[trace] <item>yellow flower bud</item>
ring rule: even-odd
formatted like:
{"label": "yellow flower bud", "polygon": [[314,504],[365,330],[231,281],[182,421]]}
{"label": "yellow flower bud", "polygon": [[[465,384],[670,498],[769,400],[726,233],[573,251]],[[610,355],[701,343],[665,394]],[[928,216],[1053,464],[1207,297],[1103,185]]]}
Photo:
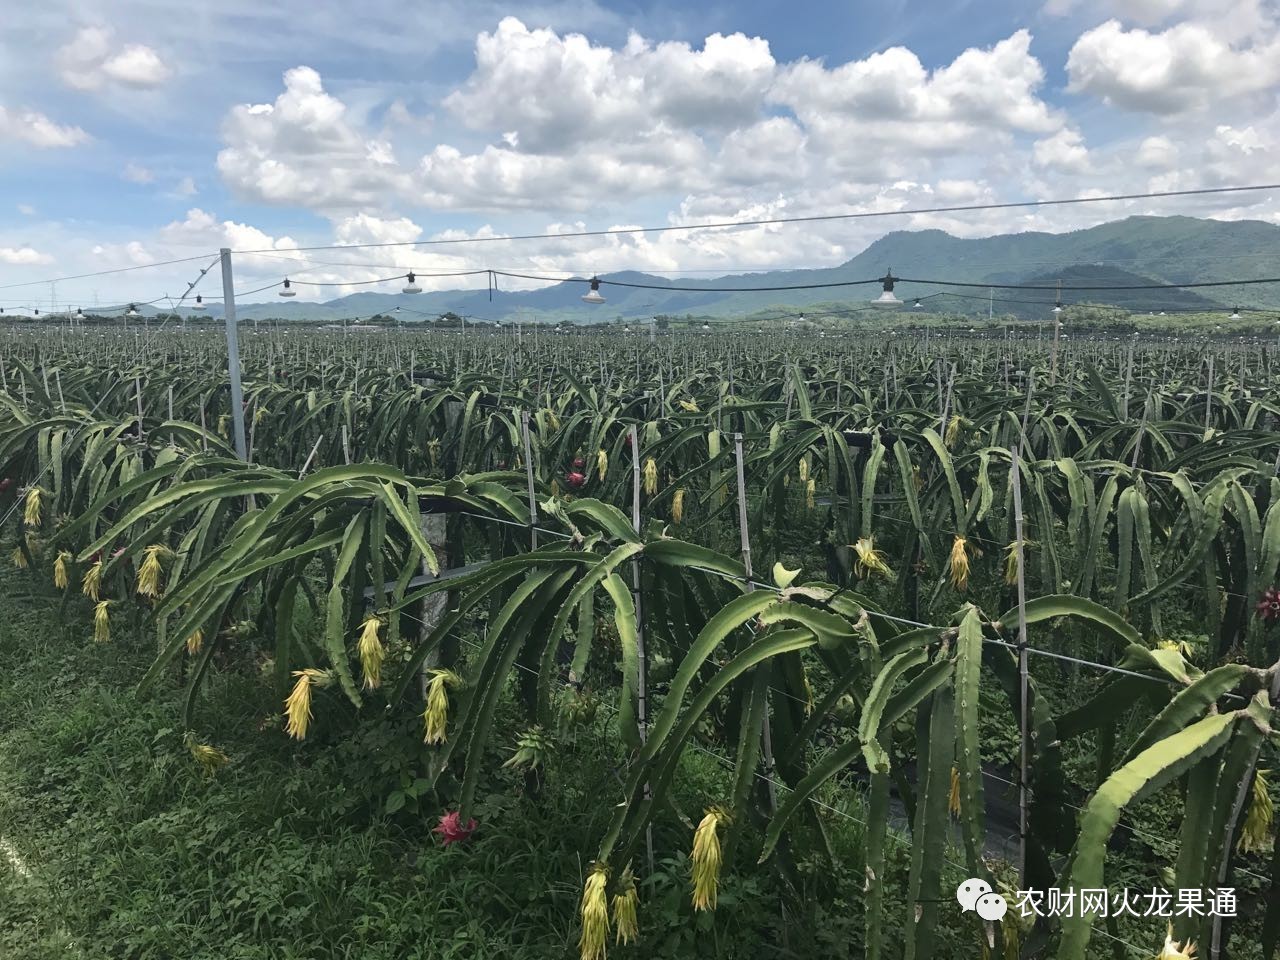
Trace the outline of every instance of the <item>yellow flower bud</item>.
{"label": "yellow flower bud", "polygon": [[305,739],[313,715],[311,710],[312,692],[313,686],[327,687],[331,679],[328,672],[313,668],[292,672],[298,679],[285,702],[286,732],[297,740]]}
{"label": "yellow flower bud", "polygon": [[41,488],[34,485],[27,490],[24,507],[24,524],[29,528],[37,528],[41,525],[42,517],[42,496],[43,492]]}
{"label": "yellow flower bud", "polygon": [[447,688],[459,686],[462,682],[461,678],[451,671],[443,669],[433,670],[428,690],[427,703],[424,712],[424,742],[431,744],[439,744],[447,741],[447,723],[449,702]]}
{"label": "yellow flower bud", "polygon": [[94,642],[108,642],[110,638],[110,631],[109,608],[111,601],[105,600],[97,603],[94,616]]}
{"label": "yellow flower bud", "polygon": [[700,911],[716,908],[719,876],[722,864],[722,854],[717,830],[720,824],[729,820],[729,814],[722,807],[714,806],[707,809],[695,832],[691,859],[694,891],[692,901],[694,909]]}
{"label": "yellow flower bud", "polygon": [[1012,541],[1006,548],[1004,578],[1006,585],[1014,585],[1017,581],[1018,572],[1022,562],[1022,550],[1017,541]]}
{"label": "yellow flower bud", "polygon": [[944,439],[945,445],[949,448],[954,446],[959,437],[960,431],[962,424],[962,418],[958,415],[952,417],[947,426]]}
{"label": "yellow flower bud", "polygon": [[184,740],[193,757],[201,768],[205,776],[210,777],[229,762],[229,757],[222,751],[209,745],[201,743],[189,732]]}
{"label": "yellow flower bud", "polygon": [[161,555],[168,555],[170,550],[162,545],[153,545],[145,548],[143,561],[139,569],[136,585],[136,591],[139,595],[154,599],[159,597],[162,591],[160,582],[163,569],[160,559]]}
{"label": "yellow flower bud", "polygon": [[619,882],[619,891],[612,899],[613,914],[616,927],[616,943],[623,946],[638,939],[638,893],[631,869],[628,867],[623,873]]}
{"label": "yellow flower bud", "polygon": [[358,651],[361,662],[365,689],[376,689],[380,684],[380,673],[385,654],[385,650],[379,636],[381,621],[377,616],[371,616],[365,620],[358,642]]}
{"label": "yellow flower bud", "polygon": [[950,570],[950,583],[958,592],[967,589],[970,565],[966,547],[966,538],[958,535],[954,539],[949,558]]}
{"label": "yellow flower bud", "polygon": [[103,565],[101,561],[96,561],[87,569],[82,581],[82,592],[85,596],[94,601],[99,600]]}
{"label": "yellow flower bud", "polygon": [[606,896],[608,869],[604,864],[595,863],[585,883],[581,906],[581,917],[582,929],[579,944],[580,960],[604,960],[606,953],[606,941],[609,928],[609,920]]}
{"label": "yellow flower bud", "polygon": [[1256,769],[1251,789],[1250,805],[1241,833],[1238,848],[1241,853],[1263,852],[1271,848],[1273,841],[1271,830],[1273,819],[1273,802],[1270,796],[1266,777],[1268,770]]}
{"label": "yellow flower bud", "polygon": [[69,585],[69,576],[68,563],[73,556],[67,551],[60,551],[54,563],[53,574],[54,584],[56,588],[65,590]]}

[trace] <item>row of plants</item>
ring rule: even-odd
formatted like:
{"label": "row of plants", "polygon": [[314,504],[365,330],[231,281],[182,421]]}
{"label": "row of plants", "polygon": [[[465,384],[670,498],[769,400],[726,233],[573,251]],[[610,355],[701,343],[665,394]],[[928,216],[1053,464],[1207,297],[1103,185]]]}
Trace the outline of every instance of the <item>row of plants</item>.
{"label": "row of plants", "polygon": [[[682,757],[699,748],[732,755],[735,787],[691,820],[694,907],[713,910],[722,862],[740,844],[780,871],[821,829],[814,802],[850,788],[867,791],[864,942],[867,955],[935,956],[947,856],[995,887],[1105,887],[1117,827],[1172,790],[1185,817],[1169,876],[1179,887],[1216,888],[1242,870],[1261,876],[1272,842],[1266,782],[1277,692],[1280,485],[1275,478],[1275,374],[1265,349],[1228,348],[1205,355],[1181,347],[953,341],[811,345],[802,361],[782,339],[672,337],[657,354],[616,338],[424,341],[408,334],[357,347],[327,335],[251,340],[244,367],[255,463],[236,460],[226,439],[226,384],[208,378],[218,341],[158,335],[131,376],[111,372],[131,341],[8,342],[0,407],[0,516],[12,516],[16,560],[93,599],[98,640],[124,612],[155,626],[159,651],[142,689],[182,678],[192,754],[213,773],[224,755],[190,726],[209,676],[228,658],[264,654],[292,736],[305,738],[312,722],[355,724],[373,708],[419,713],[435,758],[424,788],[451,805],[452,830],[469,822],[486,757],[515,736],[512,766],[535,769],[569,718],[610,702],[622,779],[614,818],[598,841],[581,902],[581,954],[603,956],[606,932],[632,940],[643,915],[636,881],[650,824],[675,815],[667,800]],[[1011,759],[990,733],[996,719],[1026,742],[1028,847],[1022,878],[991,857],[986,839],[991,763]],[[1092,956],[1093,917],[1018,922],[1012,914],[992,925],[972,917],[974,942],[1015,955]],[[903,808],[912,846],[903,942],[886,916],[883,859],[895,803]],[[1270,907],[1220,931],[1205,917],[1177,917],[1170,935],[1178,942],[1235,939],[1269,956],[1279,915]],[[1036,648],[1124,672],[1019,671],[1020,630]],[[739,549],[744,529],[756,567],[774,576],[750,578]],[[494,721],[509,700],[523,719],[511,730]]]}

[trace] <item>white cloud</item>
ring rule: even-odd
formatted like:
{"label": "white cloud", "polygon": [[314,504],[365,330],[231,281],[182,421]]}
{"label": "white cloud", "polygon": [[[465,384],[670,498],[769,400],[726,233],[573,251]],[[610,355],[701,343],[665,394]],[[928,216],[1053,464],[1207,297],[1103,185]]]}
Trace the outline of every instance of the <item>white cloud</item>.
{"label": "white cloud", "polygon": [[784,68],[769,98],[790,108],[805,132],[810,175],[821,182],[870,184],[935,178],[938,166],[989,166],[999,162],[1016,143],[1029,136],[1046,136],[1060,129],[1065,121],[1038,96],[1045,70],[1030,52],[1031,36],[1021,30],[987,49],[966,49],[950,63],[929,71],[913,52],[900,46],[834,67],[805,59]]}
{"label": "white cloud", "polygon": [[23,203],[18,203],[17,208],[18,212],[26,216],[34,216],[37,212],[35,207],[29,204]]}
{"label": "white cloud", "polygon": [[1216,186],[1271,182],[1280,154],[1280,115],[1258,118],[1256,123],[1240,127],[1223,124],[1218,125],[1204,143],[1202,160],[1198,165],[1200,175],[1206,184]]}
{"label": "white cloud", "polygon": [[89,135],[78,126],[62,125],[56,123],[44,114],[30,110],[9,110],[0,104],[0,138],[11,138],[41,148],[57,148],[74,146],[89,141]]}
{"label": "white cloud", "polygon": [[418,240],[423,232],[421,227],[408,218],[384,219],[363,213],[341,219],[334,226],[334,242],[341,245],[367,243],[404,243]]}
{"label": "white cloud", "polygon": [[1070,91],[1090,94],[1123,109],[1171,115],[1223,103],[1225,98],[1266,90],[1280,81],[1280,43],[1271,38],[1247,47],[1235,48],[1206,26],[1191,22],[1180,23],[1156,34],[1140,28],[1127,29],[1114,18],[1083,34],[1072,47],[1067,64]]}
{"label": "white cloud", "polygon": [[[476,5],[450,12],[447,42],[432,32],[425,42],[447,50],[449,67],[474,40],[474,63],[450,77],[410,59],[412,30],[378,28],[383,55],[358,75],[291,69],[280,86],[236,66],[280,53],[274,28],[295,12],[288,0],[244,31],[117,17],[112,38],[104,48],[95,34],[79,50],[93,54],[54,67],[104,95],[128,90],[125,70],[105,66],[136,39],[178,68],[178,50],[192,73],[210,71],[200,116],[222,118],[218,175],[239,200],[273,206],[271,220],[237,207],[237,221],[210,213],[203,175],[198,206],[193,198],[174,210],[193,209],[163,228],[131,222],[96,236],[87,212],[84,221],[26,221],[30,233],[9,239],[53,255],[69,268],[102,236],[119,237],[103,248],[102,267],[229,247],[269,252],[236,258],[237,281],[248,289],[288,274],[300,281],[299,297],[330,298],[338,288],[307,290],[304,279],[339,282],[388,276],[388,264],[420,274],[499,266],[532,273],[638,269],[695,271],[839,263],[888,229],[940,228],[967,236],[1031,229],[1076,229],[1115,214],[1186,213],[1275,216],[1280,203],[1259,195],[1060,208],[956,213],[700,232],[298,254],[297,245],[602,229],[612,224],[708,223],[742,218],[903,209],[1272,180],[1280,144],[1280,124],[1263,96],[1277,88],[1273,68],[1256,71],[1248,57],[1271,49],[1277,32],[1262,8],[1275,0],[1068,0],[1070,19],[1052,25],[1068,49],[1083,31],[1069,78],[1080,96],[1062,98],[1046,78],[1045,51],[1056,48],[1012,25],[965,50],[960,30],[943,57],[915,46],[908,31],[900,45],[847,61],[799,59],[782,62],[766,38],[738,34],[662,43],[661,24],[628,37],[615,14],[570,15],[558,3],[523,23]],[[139,116],[138,140],[104,144],[107,181],[117,176],[125,157],[156,165],[156,190],[172,201],[195,195],[196,154],[172,155],[144,140],[152,122],[161,129],[172,121],[158,97],[155,116]],[[290,45],[298,58],[281,65],[336,62],[328,54],[356,15],[327,11],[299,20]],[[123,275],[114,294],[139,300],[178,288],[194,274],[187,265]],[[0,113],[0,136],[19,145],[71,143],[89,138],[42,115],[21,138],[6,136],[19,115]],[[68,116],[56,102],[15,87],[6,102],[37,105],[54,116]],[[1119,52],[1098,40],[1113,15]],[[360,12],[362,26],[383,16],[382,0]],[[422,280],[430,289],[465,286],[458,278]],[[233,0],[233,14],[251,16],[249,0]],[[8,276],[24,279],[30,268],[3,265]]]}
{"label": "white cloud", "polygon": [[988,49],[969,48],[950,64],[930,72],[913,52],[900,46],[829,69],[817,61],[802,60],[784,70],[770,96],[791,108],[807,127],[849,144],[868,135],[875,141],[892,141],[926,150],[955,146],[984,132],[1050,133],[1063,124],[1036,92],[1044,80],[1044,69],[1030,52],[1031,34],[1021,29]]}
{"label": "white cloud", "polygon": [[1134,158],[1138,164],[1144,167],[1154,169],[1168,169],[1176,163],[1178,154],[1178,148],[1170,138],[1165,136],[1150,136],[1143,139]]}
{"label": "white cloud", "polygon": [[213,249],[227,248],[245,250],[264,250],[277,252],[273,256],[240,255],[235,260],[236,270],[267,270],[271,272],[282,273],[279,256],[296,260],[296,241],[287,236],[274,237],[251,225],[228,220],[219,220],[212,214],[197,207],[188,210],[184,220],[171,222],[159,231],[159,239],[162,243],[189,250],[194,247]]}
{"label": "white cloud", "polygon": [[475,209],[586,209],[593,206],[614,204],[666,191],[700,188],[706,182],[702,172],[710,163],[703,142],[693,134],[658,129],[628,142],[614,144],[607,150],[573,152],[567,155],[529,154],[505,147],[488,146],[480,154],[464,154],[453,146],[440,145],[421,160],[417,179],[425,193],[419,196],[426,205]]}
{"label": "white cloud", "polygon": [[514,17],[505,17],[493,33],[481,33],[476,42],[476,69],[463,86],[445,99],[443,103],[471,128],[514,131],[523,150],[535,153],[563,153],[582,143],[598,143],[661,127],[696,130],[723,130],[754,121],[776,68],[767,41],[738,34],[709,36],[699,51],[680,41],[652,45],[635,33],[621,49],[594,45],[581,34],[560,35],[549,29],[530,29]]}
{"label": "white cloud", "polygon": [[1091,167],[1089,152],[1079,131],[1072,128],[1064,128],[1050,137],[1036,141],[1033,147],[1033,160],[1038,166],[1075,174],[1089,173]]}
{"label": "white cloud", "polygon": [[805,175],[807,166],[806,135],[797,122],[787,117],[772,117],[729,133],[723,140],[717,160],[718,173],[722,182],[749,186],[799,182]]}
{"label": "white cloud", "polygon": [[401,98],[397,98],[387,107],[384,117],[384,122],[388,127],[424,131],[430,129],[432,122],[430,115],[417,113]]}
{"label": "white cloud", "polygon": [[172,72],[153,49],[142,45],[133,44],[127,46],[118,54],[107,59],[103,64],[103,72],[109,78],[123,85],[140,89],[149,89],[162,85]]}
{"label": "white cloud", "polygon": [[137,265],[149,265],[155,262],[155,257],[150,254],[141,242],[135,240],[125,244],[125,250],[130,260]]}
{"label": "white cloud", "polygon": [[129,182],[142,185],[154,182],[154,174],[147,168],[135,162],[129,161],[123,170],[121,175],[123,179]]}
{"label": "white cloud", "polygon": [[[1189,6],[1192,0],[1106,0],[1102,5],[1109,13],[1127,20],[1149,25],[1161,22]],[[1065,16],[1075,12],[1078,8],[1091,5],[1079,0],[1048,0],[1043,11],[1052,16]]]}
{"label": "white cloud", "polygon": [[59,50],[55,59],[63,82],[76,90],[95,91],[111,86],[142,90],[154,89],[164,84],[173,72],[152,47],[134,43],[117,46],[113,31],[106,27],[90,26],[79,30],[71,41]]}
{"label": "white cloud", "polygon": [[54,262],[54,258],[48,254],[42,253],[28,246],[20,247],[0,247],[0,262],[12,265],[46,265]]}
{"label": "white cloud", "polygon": [[224,180],[244,196],[264,203],[324,209],[338,209],[379,205],[393,195],[407,191],[408,179],[396,163],[388,143],[364,137],[347,117],[345,104],[325,91],[318,71],[301,65],[284,73],[285,91],[271,104],[240,105],[231,110],[223,125],[224,148],[218,153],[217,166]]}
{"label": "white cloud", "polygon": [[[400,205],[479,210],[596,211],[659,195],[682,195],[738,189],[737,205],[766,202],[780,190],[795,190],[815,176],[822,182],[871,182],[927,177],[936,158],[1030,135],[1051,136],[1064,122],[1038,95],[1045,71],[1030,52],[1031,34],[1020,30],[989,48],[965,50],[950,63],[930,72],[911,51],[899,48],[831,68],[808,59],[780,67],[763,38],[713,34],[698,47],[676,42],[651,43],[633,32],[620,48],[598,45],[581,35],[531,28],[509,16],[476,40],[476,70],[442,102],[463,124],[492,138],[487,146],[469,150],[448,141],[433,145],[413,167],[401,166],[390,144],[366,132],[341,99],[327,91],[318,72],[306,66],[287,71],[284,92],[272,103],[235,107],[225,120],[218,166],[224,180],[246,198],[281,205],[299,205],[337,217],[353,209],[391,213]],[[412,120],[402,100],[394,100],[383,122],[398,125]]]}

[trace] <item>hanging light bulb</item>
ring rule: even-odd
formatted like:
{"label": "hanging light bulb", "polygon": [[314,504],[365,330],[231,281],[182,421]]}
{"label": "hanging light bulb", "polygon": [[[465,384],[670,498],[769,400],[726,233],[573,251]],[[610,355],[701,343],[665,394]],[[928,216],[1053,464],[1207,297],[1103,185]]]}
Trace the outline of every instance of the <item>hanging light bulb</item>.
{"label": "hanging light bulb", "polygon": [[417,294],[421,293],[421,287],[416,283],[415,274],[411,271],[407,275],[407,282],[402,292],[406,294]]}
{"label": "hanging light bulb", "polygon": [[84,315],[80,307],[76,309],[75,318],[82,319]]}
{"label": "hanging light bulb", "polygon": [[580,298],[585,302],[593,304],[598,304],[606,302],[606,298],[599,292],[600,286],[600,282],[597,277],[593,277],[590,283],[590,288],[589,292]]}
{"label": "hanging light bulb", "polygon": [[873,306],[881,308],[896,308],[902,306],[902,301],[895,296],[893,292],[895,281],[891,274],[890,269],[882,280],[883,289],[882,293],[879,297],[872,301]]}
{"label": "hanging light bulb", "polygon": [[1238,307],[1235,307],[1230,315],[1228,319],[1235,320],[1242,319]]}
{"label": "hanging light bulb", "polygon": [[130,304],[126,312],[126,316],[131,317],[135,317],[139,316],[139,312],[137,309],[135,304]]}
{"label": "hanging light bulb", "polygon": [[194,304],[192,305],[192,309],[198,311],[202,311],[206,309],[201,295],[197,295]]}
{"label": "hanging light bulb", "polygon": [[39,316],[40,311],[36,307],[33,311],[33,315],[35,316]]}
{"label": "hanging light bulb", "polygon": [[296,296],[296,292],[291,287],[289,279],[285,278],[283,282],[283,287],[279,292],[278,296],[287,298]]}

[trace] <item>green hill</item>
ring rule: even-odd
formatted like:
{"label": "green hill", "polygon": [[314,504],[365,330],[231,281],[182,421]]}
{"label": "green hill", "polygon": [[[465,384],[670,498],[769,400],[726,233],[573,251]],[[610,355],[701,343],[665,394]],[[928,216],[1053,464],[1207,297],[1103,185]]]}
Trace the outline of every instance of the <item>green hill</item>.
{"label": "green hill", "polygon": [[[895,231],[875,241],[858,255],[836,267],[808,270],[787,270],[713,278],[659,277],[634,271],[601,276],[631,286],[604,286],[607,304],[595,306],[582,303],[583,283],[562,283],[526,292],[458,290],[416,294],[364,292],[322,304],[272,302],[240,305],[241,317],[331,320],[390,313],[400,306],[407,321],[448,311],[489,319],[566,320],[584,322],[659,314],[721,316],[744,315],[772,308],[801,310],[807,306],[840,302],[852,311],[866,306],[880,291],[876,284],[808,290],[751,291],[749,287],[778,287],[874,280],[890,268],[902,278],[895,292],[905,301],[940,293],[929,308],[974,315],[988,313],[988,284],[1007,283],[1052,286],[1062,279],[1064,302],[1114,304],[1136,312],[1197,309],[1212,311],[1236,306],[1280,309],[1280,283],[1178,291],[1084,291],[1073,287],[1174,284],[1280,276],[1274,252],[1280,241],[1280,226],[1260,221],[1223,221],[1181,217],[1139,216],[1066,233],[1029,232],[980,238],[957,238],[939,230]],[[1037,317],[1052,306],[1054,292],[993,289],[995,311]],[[973,287],[948,286],[947,281],[977,285]]]}

